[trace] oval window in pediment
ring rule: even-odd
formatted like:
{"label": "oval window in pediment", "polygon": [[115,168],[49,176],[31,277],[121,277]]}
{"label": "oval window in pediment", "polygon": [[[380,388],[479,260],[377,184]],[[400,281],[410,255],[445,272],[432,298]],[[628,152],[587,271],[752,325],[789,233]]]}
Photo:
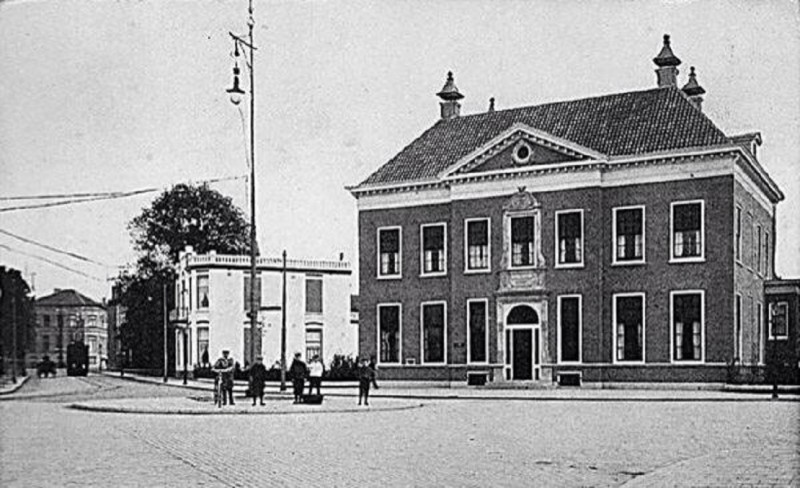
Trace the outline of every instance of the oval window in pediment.
{"label": "oval window in pediment", "polygon": [[525,164],[529,162],[533,154],[533,150],[531,146],[525,141],[521,139],[515,146],[512,153],[512,156],[516,164]]}

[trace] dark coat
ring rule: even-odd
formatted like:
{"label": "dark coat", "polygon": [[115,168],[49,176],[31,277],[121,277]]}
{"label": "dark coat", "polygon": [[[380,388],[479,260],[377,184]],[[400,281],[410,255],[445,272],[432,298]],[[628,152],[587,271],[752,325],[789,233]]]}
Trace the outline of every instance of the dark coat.
{"label": "dark coat", "polygon": [[264,384],[267,378],[267,370],[264,364],[256,363],[249,370],[249,377],[251,382],[254,387],[263,387]]}
{"label": "dark coat", "polygon": [[295,358],[292,363],[289,369],[289,373],[293,379],[304,379],[307,375],[308,371],[307,366],[305,362],[299,359]]}

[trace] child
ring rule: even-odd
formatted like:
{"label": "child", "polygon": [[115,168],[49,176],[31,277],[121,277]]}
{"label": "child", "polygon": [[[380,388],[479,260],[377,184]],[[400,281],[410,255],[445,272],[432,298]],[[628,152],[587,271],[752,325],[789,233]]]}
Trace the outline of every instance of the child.
{"label": "child", "polygon": [[365,357],[361,361],[361,365],[359,368],[359,405],[362,405],[362,398],[365,406],[369,405],[368,400],[370,384],[374,384],[375,388],[379,388],[376,382],[376,371],[370,362]]}

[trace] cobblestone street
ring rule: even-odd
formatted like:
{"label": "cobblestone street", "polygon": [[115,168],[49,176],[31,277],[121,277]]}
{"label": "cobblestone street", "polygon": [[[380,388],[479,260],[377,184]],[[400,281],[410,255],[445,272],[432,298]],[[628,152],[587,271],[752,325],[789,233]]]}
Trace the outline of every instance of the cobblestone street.
{"label": "cobblestone street", "polygon": [[[800,460],[798,449],[798,402],[746,401],[685,402],[633,401],[597,401],[421,400],[422,408],[336,412],[313,415],[228,415],[224,416],[152,415],[86,412],[63,408],[71,402],[102,398],[187,397],[187,390],[98,377],[31,380],[17,394],[0,402],[0,486],[572,486],[729,486],[734,485],[797,486]],[[372,404],[387,406],[404,400],[375,397]],[[355,396],[335,400],[356,403]]]}

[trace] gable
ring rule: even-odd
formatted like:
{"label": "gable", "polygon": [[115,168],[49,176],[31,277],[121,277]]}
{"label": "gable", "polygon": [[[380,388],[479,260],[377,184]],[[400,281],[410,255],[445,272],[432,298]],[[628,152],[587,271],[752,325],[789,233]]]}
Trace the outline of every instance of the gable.
{"label": "gable", "polygon": [[527,134],[519,131],[512,136],[460,167],[450,174],[484,173],[509,169],[576,161],[586,159],[587,156],[558,148],[546,146]]}

